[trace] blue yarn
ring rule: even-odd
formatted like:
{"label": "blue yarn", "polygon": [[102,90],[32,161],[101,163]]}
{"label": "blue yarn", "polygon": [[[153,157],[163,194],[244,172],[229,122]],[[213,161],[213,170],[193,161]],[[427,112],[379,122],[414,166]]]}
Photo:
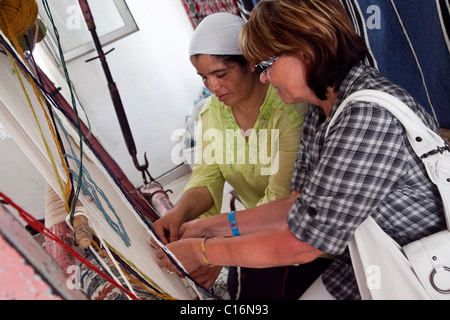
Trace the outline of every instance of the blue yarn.
{"label": "blue yarn", "polygon": [[[81,189],[84,195],[88,196],[93,202],[102,214],[109,225],[122,239],[128,248],[131,244],[130,239],[122,224],[121,220],[117,215],[115,210],[111,204],[108,198],[102,190],[97,185],[92,179],[88,171],[85,167],[81,168],[82,175],[82,179],[78,179],[78,175],[76,171],[72,169],[68,169],[77,181],[78,180],[81,185]],[[104,207],[101,200],[102,198],[106,203],[111,212],[113,213],[117,221],[117,223],[109,216]],[[76,163],[79,168],[80,161],[76,158],[70,155],[66,154],[63,157],[71,159]]]}
{"label": "blue yarn", "polygon": [[[101,212],[111,228],[121,237],[127,247],[131,245],[130,239],[120,219],[117,215],[115,210],[111,204],[108,198],[92,179],[88,170],[84,167],[82,163],[76,156],[66,130],[62,124],[60,118],[55,114],[58,124],[62,131],[69,147],[71,155],[69,154],[64,154],[62,158],[68,158],[74,161],[78,168],[81,176],[73,169],[69,169],[70,172],[78,182],[83,194],[91,198],[98,209]],[[110,210],[115,216],[117,223],[108,215],[100,199],[100,196],[105,202]],[[71,214],[71,220],[73,220],[74,209]]]}

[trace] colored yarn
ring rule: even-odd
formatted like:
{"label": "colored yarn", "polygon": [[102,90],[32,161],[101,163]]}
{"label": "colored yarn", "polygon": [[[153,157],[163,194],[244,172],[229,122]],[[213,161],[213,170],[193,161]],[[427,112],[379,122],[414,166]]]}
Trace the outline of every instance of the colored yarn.
{"label": "colored yarn", "polygon": [[[79,142],[80,157],[79,178],[82,179],[83,157],[83,138],[82,136],[80,119],[78,115],[78,111],[74,92],[72,89],[72,83],[66,66],[65,59],[63,54],[58,31],[54,22],[54,20],[47,0],[42,0],[43,5],[46,13],[53,27],[53,30],[55,35],[59,53],[60,58],[61,66],[64,72],[64,75],[70,90],[70,94],[72,102],[72,107],[77,119],[76,127],[78,128]],[[73,204],[77,203],[78,198],[81,188],[80,180],[75,191],[73,199]],[[70,211],[71,216],[73,217],[75,206],[74,204]]]}
{"label": "colored yarn", "polygon": [[33,51],[37,43],[38,43],[44,39],[46,35],[46,28],[44,23],[41,19],[37,19],[37,20],[34,24],[30,29],[28,29],[27,33],[21,35],[17,37],[19,45],[23,52],[24,51]]}
{"label": "colored yarn", "polygon": [[9,198],[0,191],[0,197],[8,204],[18,211],[20,217],[29,225],[38,232],[43,234],[59,244],[64,247],[64,249],[73,254],[75,258],[92,270],[114,285],[128,295],[132,300],[138,300],[138,298],[131,292],[125,288],[108,275],[94,265],[87,259],[80,254],[45,227],[43,223],[39,221],[19,206]]}
{"label": "colored yarn", "polygon": [[10,39],[14,38],[20,35],[25,34],[30,27],[34,25],[38,15],[38,7],[35,0],[4,0],[0,2],[0,28],[3,33]]}
{"label": "colored yarn", "polygon": [[[71,169],[69,169],[75,179],[79,181],[81,188],[86,196],[88,196],[102,214],[112,230],[114,230],[122,239],[127,247],[131,246],[130,238],[127,233],[125,229],[121,220],[117,214],[114,208],[111,204],[105,193],[99,188],[95,182],[91,177],[87,169],[81,165],[80,161],[74,156],[67,155],[66,153],[65,157],[69,158],[75,162],[79,167],[82,172],[82,179],[79,179],[77,172]],[[101,202],[102,198],[106,204],[109,209],[113,214],[117,222],[114,221],[108,214],[106,209]],[[70,214],[71,219],[73,219],[74,214]]]}
{"label": "colored yarn", "polygon": [[[117,269],[121,271],[121,274],[127,274],[127,277],[123,276],[123,278],[127,278],[130,282],[136,285],[137,285],[146,291],[151,295],[165,300],[177,300],[172,297],[168,295],[158,292],[147,287],[147,285],[138,279],[133,275],[128,273],[124,269],[119,266],[116,266]],[[95,241],[91,242],[98,252],[102,253],[104,257],[105,257],[109,260],[112,265],[116,264],[107,253],[104,252]],[[101,264],[103,259],[100,257],[97,256],[99,255],[95,252],[96,251],[91,249],[92,254],[96,257],[98,263]],[[134,292],[131,287],[129,291]]]}
{"label": "colored yarn", "polygon": [[[68,212],[70,208],[68,203],[67,196],[70,192],[69,169],[65,164],[63,160],[63,156],[61,148],[55,131],[52,125],[49,117],[44,107],[41,94],[38,89],[34,82],[31,80],[31,76],[29,74],[25,74],[26,78],[32,87],[45,116],[47,122],[53,138],[56,144],[58,151],[59,156],[63,165],[65,171],[68,178],[66,184],[65,190],[64,191],[63,183],[60,178],[56,164],[53,156],[51,152],[47,141],[45,137],[40,124],[37,118],[36,113],[30,99],[30,97],[27,92],[18,67],[9,51],[8,50],[7,54],[14,69],[20,83],[28,104],[32,112],[35,119],[45,146],[48,155],[50,160],[59,184],[61,190],[64,195],[64,199],[66,206]],[[14,38],[15,42],[17,42],[17,38]]]}

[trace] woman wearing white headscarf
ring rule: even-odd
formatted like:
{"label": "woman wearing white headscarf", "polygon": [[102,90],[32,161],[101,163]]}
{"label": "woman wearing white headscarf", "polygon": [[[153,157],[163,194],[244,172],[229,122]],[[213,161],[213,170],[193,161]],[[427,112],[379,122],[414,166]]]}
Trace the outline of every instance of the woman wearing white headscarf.
{"label": "woman wearing white headscarf", "polygon": [[[244,22],[240,17],[227,13],[216,13],[205,18],[196,29],[190,43],[189,53],[191,62],[203,80],[206,87],[213,95],[209,97],[200,113],[201,135],[197,140],[196,161],[191,179],[188,183],[182,196],[171,211],[154,223],[154,228],[164,244],[180,239],[179,229],[182,223],[203,216],[219,214],[221,209],[224,183],[228,182],[239,195],[242,203],[248,208],[272,201],[290,194],[290,180],[298,150],[306,104],[287,105],[283,103],[271,85],[260,81],[260,73],[256,71],[254,65],[247,62],[242,55],[239,45],[239,35]],[[230,268],[228,282],[231,299],[296,299],[296,288],[289,288],[299,267],[281,267],[265,269]],[[208,287],[215,281],[220,269],[207,267],[191,275],[200,283]],[[230,216],[230,225],[233,225],[233,212]],[[236,227],[233,234],[240,235]]]}

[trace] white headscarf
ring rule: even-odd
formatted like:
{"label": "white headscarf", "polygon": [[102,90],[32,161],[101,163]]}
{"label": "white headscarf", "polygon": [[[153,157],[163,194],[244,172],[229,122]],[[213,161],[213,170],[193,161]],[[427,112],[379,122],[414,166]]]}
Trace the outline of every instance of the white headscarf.
{"label": "white headscarf", "polygon": [[242,53],[239,44],[239,37],[241,29],[245,22],[243,19],[233,14],[225,12],[221,12],[212,14],[204,18],[197,27],[191,39],[189,49],[189,55],[191,56],[197,54],[226,55],[241,55]]}

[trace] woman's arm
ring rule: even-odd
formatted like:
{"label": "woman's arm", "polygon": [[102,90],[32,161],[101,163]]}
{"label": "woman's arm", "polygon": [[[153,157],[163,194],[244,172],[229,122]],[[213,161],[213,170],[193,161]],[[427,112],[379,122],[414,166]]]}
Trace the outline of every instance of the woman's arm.
{"label": "woman's arm", "polygon": [[[291,232],[286,222],[284,225],[275,229],[267,229],[263,231],[237,237],[215,238],[211,238],[203,243],[204,250],[202,250],[202,243],[203,239],[191,238],[177,241],[168,245],[167,248],[174,254],[184,267],[188,273],[195,271],[198,268],[210,264],[216,266],[238,266],[254,268],[263,268],[287,265],[308,263],[323,254],[323,252],[302,241],[298,240]],[[159,250],[156,257],[160,259],[159,266],[164,267],[171,271],[177,271],[163,251]]]}
{"label": "woman's arm", "polygon": [[[241,211],[235,213],[236,222],[240,233],[242,235],[269,229],[280,227],[286,223],[286,219],[290,209],[295,201],[302,194],[294,190],[289,197],[282,198],[262,205]],[[208,236],[233,236],[228,218],[228,214],[224,213],[223,214],[188,222],[183,224],[180,229],[181,238],[198,238]]]}
{"label": "woman's arm", "polygon": [[210,263],[214,265],[225,265],[240,266],[252,268],[265,268],[279,266],[298,264],[303,264],[312,261],[324,253],[297,239],[289,229],[286,223],[282,226],[275,229],[269,229],[240,237],[220,238],[216,238],[208,239],[205,246],[205,253]]}

